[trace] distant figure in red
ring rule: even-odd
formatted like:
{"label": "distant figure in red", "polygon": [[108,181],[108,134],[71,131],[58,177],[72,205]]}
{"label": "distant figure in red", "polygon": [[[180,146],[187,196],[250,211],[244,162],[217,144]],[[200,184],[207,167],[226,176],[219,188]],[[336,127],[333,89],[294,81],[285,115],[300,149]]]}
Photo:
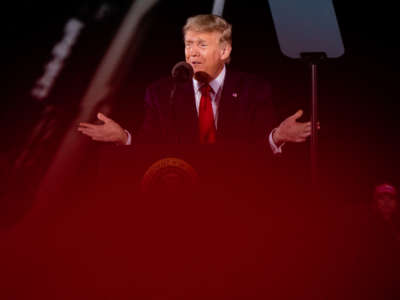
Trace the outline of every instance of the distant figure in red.
{"label": "distant figure in red", "polygon": [[392,185],[388,183],[378,184],[374,189],[373,205],[377,212],[379,216],[381,216],[384,222],[397,240],[400,241],[400,231],[399,208],[399,197],[397,189]]}

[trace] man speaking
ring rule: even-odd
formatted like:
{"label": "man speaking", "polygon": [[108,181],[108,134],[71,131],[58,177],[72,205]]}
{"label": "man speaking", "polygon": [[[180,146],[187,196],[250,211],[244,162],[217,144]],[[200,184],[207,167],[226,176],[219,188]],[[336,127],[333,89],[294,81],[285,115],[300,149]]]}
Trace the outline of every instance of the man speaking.
{"label": "man speaking", "polygon": [[206,144],[233,142],[261,143],[270,148],[273,153],[280,153],[283,144],[287,142],[303,142],[311,133],[311,122],[301,123],[296,121],[304,113],[300,110],[286,119],[276,127],[276,116],[271,99],[270,87],[268,83],[252,75],[233,71],[227,67],[232,49],[232,26],[220,16],[206,14],[189,17],[183,28],[183,32],[185,48],[185,60],[193,69],[194,75],[191,79],[176,86],[169,78],[159,80],[147,88],[145,100],[145,118],[141,129],[136,133],[130,133],[113,120],[100,113],[96,116],[104,123],[100,125],[85,123],[80,123],[78,130],[82,133],[97,141],[110,142],[126,145],[138,143],[148,143],[161,144],[165,143]]}

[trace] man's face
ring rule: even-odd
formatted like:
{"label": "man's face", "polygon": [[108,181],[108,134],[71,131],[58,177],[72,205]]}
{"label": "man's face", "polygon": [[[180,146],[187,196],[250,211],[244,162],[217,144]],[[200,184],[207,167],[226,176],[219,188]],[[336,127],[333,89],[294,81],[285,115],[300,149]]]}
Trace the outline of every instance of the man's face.
{"label": "man's face", "polygon": [[185,35],[185,54],[186,62],[190,64],[194,69],[194,73],[203,72],[207,74],[209,80],[216,78],[223,68],[225,61],[230,56],[231,47],[228,43],[220,44],[220,38],[221,34],[217,32],[199,32],[188,30]]}

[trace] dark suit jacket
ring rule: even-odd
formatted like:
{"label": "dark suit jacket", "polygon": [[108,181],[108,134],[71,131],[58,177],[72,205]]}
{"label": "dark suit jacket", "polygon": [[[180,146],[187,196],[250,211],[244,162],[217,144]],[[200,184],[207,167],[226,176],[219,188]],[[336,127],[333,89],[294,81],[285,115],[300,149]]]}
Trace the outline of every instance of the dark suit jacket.
{"label": "dark suit jacket", "polygon": [[[217,143],[243,142],[252,143],[264,142],[273,128],[276,124],[276,115],[272,104],[270,86],[266,81],[249,74],[236,72],[227,69],[226,75],[219,107],[219,114],[217,128]],[[148,87],[145,99],[145,118],[141,129],[135,137],[136,142],[164,144],[178,143],[187,144],[195,144],[199,142],[198,129],[198,116],[196,111],[194,90],[192,81],[178,85],[171,105],[170,96],[173,84],[170,79],[166,78],[158,81]]]}

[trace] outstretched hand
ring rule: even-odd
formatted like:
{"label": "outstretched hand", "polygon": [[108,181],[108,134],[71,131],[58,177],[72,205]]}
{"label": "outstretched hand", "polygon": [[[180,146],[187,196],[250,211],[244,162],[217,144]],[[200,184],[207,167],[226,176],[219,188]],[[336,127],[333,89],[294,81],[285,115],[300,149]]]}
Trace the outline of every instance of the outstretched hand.
{"label": "outstretched hand", "polygon": [[126,144],[128,139],[128,135],[120,125],[111,119],[107,117],[102,113],[98,113],[96,117],[104,123],[99,125],[88,123],[79,123],[78,131],[85,135],[89,136],[92,140],[106,142],[112,142],[122,144]]}
{"label": "outstretched hand", "polygon": [[[276,144],[279,145],[286,142],[294,142],[298,143],[303,142],[311,135],[311,122],[296,122],[303,114],[303,110],[298,110],[297,112],[283,121],[273,133],[273,139]],[[318,127],[319,130],[319,124]]]}

